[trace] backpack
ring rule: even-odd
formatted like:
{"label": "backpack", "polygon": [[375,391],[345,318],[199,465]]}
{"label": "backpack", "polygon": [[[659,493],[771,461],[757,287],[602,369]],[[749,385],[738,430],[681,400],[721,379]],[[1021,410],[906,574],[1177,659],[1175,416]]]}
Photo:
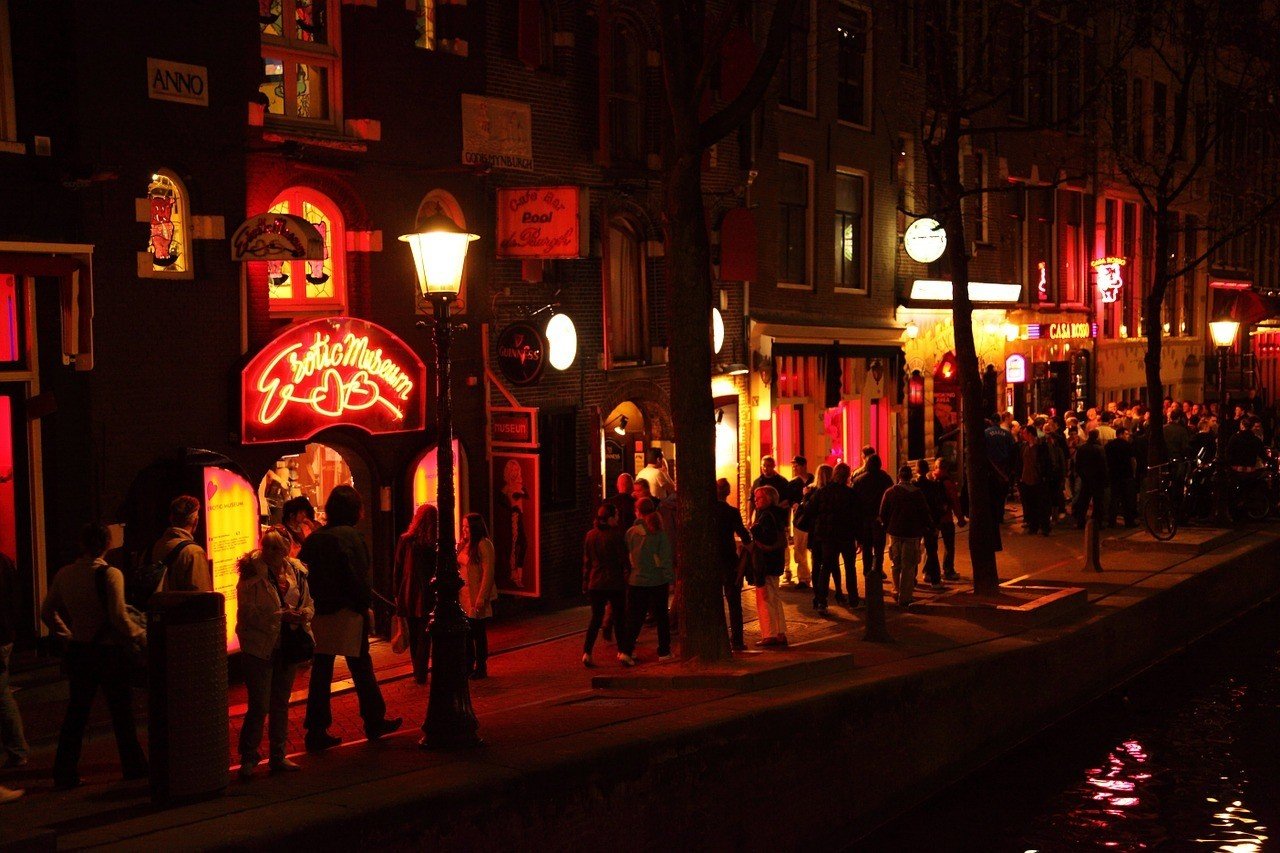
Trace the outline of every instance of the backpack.
{"label": "backpack", "polygon": [[167,571],[172,565],[177,556],[188,546],[197,544],[192,541],[184,540],[175,545],[163,559],[145,564],[133,570],[127,580],[125,598],[127,604],[143,609],[151,597],[162,585]]}

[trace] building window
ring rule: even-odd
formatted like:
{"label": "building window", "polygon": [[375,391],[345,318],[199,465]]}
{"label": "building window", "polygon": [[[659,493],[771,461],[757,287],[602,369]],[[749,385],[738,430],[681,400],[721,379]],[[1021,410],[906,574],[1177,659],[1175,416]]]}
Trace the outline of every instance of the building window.
{"label": "building window", "polygon": [[11,45],[9,30],[9,17],[8,0],[0,0],[0,142],[17,140]]}
{"label": "building window", "polygon": [[862,126],[870,126],[870,86],[872,53],[870,12],[862,8],[843,4],[839,8],[836,29],[838,49],[837,76],[838,114],[839,120]]}
{"label": "building window", "polygon": [[1167,123],[1168,119],[1167,112],[1168,107],[1167,88],[1163,83],[1155,82],[1152,88],[1152,144],[1153,150],[1158,156],[1162,156],[1166,149]]}
{"label": "building window", "polygon": [[643,105],[645,48],[643,42],[633,28],[624,23],[613,28],[611,50],[612,67],[609,72],[608,106],[609,110],[609,150],[611,161],[616,165],[638,165],[644,163]]}
{"label": "building window", "polygon": [[814,68],[811,59],[811,28],[812,7],[811,0],[801,0],[796,5],[788,41],[778,71],[780,82],[779,100],[782,105],[800,110],[810,111],[811,76]]}
{"label": "building window", "polygon": [[189,205],[186,191],[181,181],[173,172],[161,169],[152,175],[147,190],[147,199],[150,230],[147,249],[151,256],[151,269],[157,276],[170,275],[178,276],[191,272],[191,250]]}
{"label": "building window", "polygon": [[318,125],[340,126],[339,98],[341,69],[336,15],[331,15],[331,6],[337,7],[337,0],[259,0],[259,17],[264,78],[259,88],[267,100],[266,112],[268,117]]}
{"label": "building window", "polygon": [[805,162],[788,159],[779,159],[779,252],[777,280],[781,284],[798,285],[808,287],[810,283],[809,269],[811,222],[811,166]]}
{"label": "building window", "polygon": [[835,213],[834,226],[835,284],[837,289],[863,291],[867,289],[866,279],[867,265],[867,228],[866,201],[867,183],[865,175],[838,170],[835,181]]}
{"label": "building window", "polygon": [[898,135],[894,152],[893,174],[897,189],[897,226],[899,237],[905,232],[910,213],[916,213],[914,191],[913,147],[911,138],[905,135]]}
{"label": "building window", "polygon": [[974,242],[983,243],[989,242],[989,194],[985,191],[990,187],[989,158],[985,152],[973,152],[973,177],[969,182],[969,190],[975,193],[968,197],[967,207],[971,217],[971,235]]}
{"label": "building window", "polygon": [[1090,269],[1086,255],[1085,236],[1086,232],[1084,215],[1085,211],[1084,192],[1059,187],[1057,194],[1057,215],[1056,276],[1059,302],[1073,304],[1085,304],[1086,271]]}
{"label": "building window", "polygon": [[613,219],[607,227],[605,273],[605,326],[607,330],[608,362],[611,366],[644,363],[647,359],[647,311],[645,259],[639,231],[631,221],[624,219]]}
{"label": "building window", "polygon": [[436,21],[436,0],[417,0],[417,7],[415,13],[415,24],[416,30],[415,45],[426,50],[434,50],[439,48]]}
{"label": "building window", "polygon": [[1132,133],[1132,154],[1136,157],[1142,157],[1146,150],[1144,103],[1144,85],[1142,79],[1133,79],[1132,84],[1132,92],[1130,102],[1130,125]]}
{"label": "building window", "polygon": [[900,64],[905,67],[914,68],[918,66],[918,53],[916,31],[916,12],[917,0],[899,0],[897,7],[897,27],[899,39],[899,54]]}
{"label": "building window", "polygon": [[556,28],[555,24],[554,5],[550,0],[519,0],[517,12],[517,57],[525,67],[533,69],[554,70],[554,35]]}
{"label": "building window", "polygon": [[295,261],[273,261],[267,263],[267,278],[271,312],[283,314],[313,313],[339,313],[345,310],[346,302],[345,250],[346,234],[343,219],[336,205],[328,198],[310,189],[295,187],[281,193],[270,208],[270,212],[298,215],[315,225],[324,239],[325,257],[321,260]]}

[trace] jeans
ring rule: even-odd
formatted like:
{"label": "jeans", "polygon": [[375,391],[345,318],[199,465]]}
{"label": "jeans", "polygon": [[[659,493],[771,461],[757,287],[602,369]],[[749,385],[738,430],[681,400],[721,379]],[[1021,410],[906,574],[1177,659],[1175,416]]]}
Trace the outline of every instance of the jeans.
{"label": "jeans", "polygon": [[786,620],[779,589],[779,576],[770,575],[765,578],[760,586],[755,587],[758,619],[762,639],[786,638]]}
{"label": "jeans", "polygon": [[814,586],[814,605],[826,605],[829,588],[829,578],[835,577],[837,591],[839,591],[839,562],[842,557],[845,565],[850,604],[856,604],[858,600],[858,587],[856,577],[856,544],[852,542],[838,542],[824,541],[821,546],[821,554]]}
{"label": "jeans", "polygon": [[53,772],[55,784],[70,785],[78,780],[78,767],[84,732],[88,722],[94,697],[100,688],[106,697],[123,772],[126,778],[140,778],[148,773],[147,759],[138,740],[132,707],[132,693],[124,650],[120,647],[100,644],[71,642],[64,657],[70,683],[66,715],[60,732]]}
{"label": "jeans", "polygon": [[584,653],[591,655],[598,632],[604,622],[607,606],[618,619],[624,612],[625,606],[625,590],[590,590],[588,594],[591,608],[591,615],[584,643]]}
{"label": "jeans", "polygon": [[1100,525],[1104,522],[1109,493],[1107,486],[1101,483],[1083,481],[1073,508],[1073,513],[1077,527],[1084,528],[1089,509],[1089,504],[1093,503],[1093,515]]}
{"label": "jeans", "polygon": [[722,584],[722,589],[728,608],[731,642],[736,647],[744,646],[744,635],[742,601],[743,579],[737,575],[735,566],[726,570]]}
{"label": "jeans", "polygon": [[619,651],[628,655],[632,655],[646,616],[652,610],[655,619],[658,636],[658,656],[670,655],[670,630],[668,604],[669,583],[650,587],[629,586],[626,608],[626,629],[623,635],[618,637]]}
{"label": "jeans", "polygon": [[466,653],[465,659],[467,671],[482,676],[487,675],[488,644],[487,639],[487,618],[479,618],[475,619],[468,617],[468,629]]}
{"label": "jeans", "polygon": [[[944,574],[949,577],[954,575],[955,529],[954,522],[944,521],[939,524],[936,530],[926,533],[923,542],[925,555],[924,578],[928,583],[939,583]],[[939,537],[942,542],[944,551],[941,563],[939,561],[938,551]]]}
{"label": "jeans", "polygon": [[241,655],[248,698],[248,708],[242,723],[239,741],[239,751],[242,764],[253,766],[260,760],[260,746],[264,721],[268,719],[269,760],[273,765],[285,759],[289,719],[289,701],[297,665],[285,662],[278,647],[269,661],[247,654]]}
{"label": "jeans", "polygon": [[[322,734],[332,722],[331,705],[331,687],[335,655],[316,654],[313,659],[310,677],[306,713],[304,724],[309,734]],[[353,680],[358,700],[359,712],[367,732],[379,725],[386,718],[386,707],[374,671],[371,657],[367,651],[363,655],[345,658]]]}
{"label": "jeans", "polygon": [[809,534],[793,527],[792,554],[796,569],[796,578],[799,583],[810,583],[811,579],[810,561],[810,554],[807,544]]}
{"label": "jeans", "polygon": [[427,672],[431,667],[431,634],[427,629],[427,624],[431,622],[431,616],[408,616],[404,618],[406,630],[409,636],[409,658],[413,663],[413,680],[421,684],[425,683],[427,679]]}
{"label": "jeans", "polygon": [[921,555],[921,538],[890,536],[889,552],[897,602],[900,606],[905,606],[911,602]]}
{"label": "jeans", "polygon": [[0,744],[3,748],[3,753],[12,759],[25,759],[28,752],[28,745],[24,736],[22,720],[18,706],[13,696],[10,686],[10,672],[9,667],[13,643],[0,646]]}

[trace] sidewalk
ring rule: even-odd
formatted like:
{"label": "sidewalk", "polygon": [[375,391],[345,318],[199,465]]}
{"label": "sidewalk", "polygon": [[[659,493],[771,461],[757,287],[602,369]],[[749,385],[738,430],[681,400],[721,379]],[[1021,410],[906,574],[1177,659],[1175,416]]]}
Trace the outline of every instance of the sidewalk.
{"label": "sidewalk", "polygon": [[[415,748],[429,690],[408,678],[408,659],[391,656],[385,644],[377,647],[376,658],[390,715],[405,717],[405,729],[379,744],[365,744],[353,694],[334,696],[334,732],[348,742],[322,756],[298,755],[304,773],[232,783],[223,798],[163,811],[150,807],[145,783],[117,782],[113,741],[108,734],[87,742],[81,770],[89,785],[64,795],[50,791],[51,745],[37,748],[27,769],[0,774],[0,784],[27,787],[29,796],[0,812],[0,824],[57,831],[59,847],[106,845],[191,848],[253,843],[254,847],[358,812],[433,801],[428,795],[514,784],[522,775],[588,749],[623,748],[643,732],[659,733],[728,718],[799,694],[830,689],[831,683],[870,684],[897,678],[908,671],[949,666],[964,656],[987,655],[1076,630],[1069,626],[1003,632],[957,619],[887,608],[891,645],[861,642],[863,612],[834,605],[825,619],[812,612],[809,593],[783,587],[792,655],[813,651],[853,653],[853,666],[847,675],[746,694],[730,688],[677,690],[590,689],[590,676],[619,669],[612,646],[598,641],[594,671],[580,664],[585,607],[492,625],[490,679],[472,683],[472,698],[487,748],[463,754],[426,754]],[[1004,527],[1005,551],[999,556],[1002,579],[1030,576],[1042,582],[1082,586],[1088,590],[1093,620],[1131,606],[1197,576],[1245,546],[1235,542],[1204,558],[1154,547],[1120,551],[1103,543],[1105,574],[1083,573],[1082,535],[1067,523],[1047,538],[1020,534],[1016,520]],[[38,719],[24,706],[29,728],[52,731],[62,715],[42,708]],[[643,668],[680,665],[655,663],[652,629],[646,629],[638,646]],[[755,639],[754,594],[744,592],[748,643]],[[968,582],[967,538],[962,532],[957,541],[957,568]],[[291,714],[290,747],[302,746],[301,708]],[[1275,541],[1265,530],[1247,537],[1253,540]],[[233,745],[240,720],[232,718]],[[933,594],[918,587],[917,598]]]}

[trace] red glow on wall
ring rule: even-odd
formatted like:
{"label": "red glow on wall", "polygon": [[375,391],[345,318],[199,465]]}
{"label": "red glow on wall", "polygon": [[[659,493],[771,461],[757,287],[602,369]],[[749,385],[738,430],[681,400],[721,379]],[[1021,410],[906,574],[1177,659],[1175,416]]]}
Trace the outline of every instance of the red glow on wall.
{"label": "red glow on wall", "polygon": [[327,428],[337,426],[356,427],[372,434],[403,432],[424,428],[426,369],[418,355],[391,332],[367,321],[335,316],[291,325],[248,363],[241,374],[242,440],[246,443],[304,440]]}

